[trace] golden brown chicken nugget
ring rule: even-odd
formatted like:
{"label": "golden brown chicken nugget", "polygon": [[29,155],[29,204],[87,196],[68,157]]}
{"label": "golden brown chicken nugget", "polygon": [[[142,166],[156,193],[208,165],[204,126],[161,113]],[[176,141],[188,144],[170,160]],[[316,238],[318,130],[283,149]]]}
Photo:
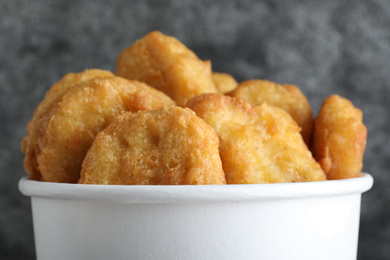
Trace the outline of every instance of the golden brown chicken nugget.
{"label": "golden brown chicken nugget", "polygon": [[37,163],[36,159],[36,155],[35,146],[36,142],[35,123],[36,119],[40,117],[53,102],[68,89],[82,82],[95,78],[101,78],[114,77],[114,74],[108,71],[97,69],[92,69],[77,73],[69,73],[63,77],[60,81],[54,84],[47,92],[44,99],[40,103],[35,110],[32,118],[29,122],[27,126],[27,133],[22,141],[21,146],[23,153],[26,155],[24,159],[24,165],[25,169],[28,173],[31,179],[37,180],[40,179],[40,174]]}
{"label": "golden brown chicken nugget", "polygon": [[315,121],[312,152],[317,161],[318,161],[326,174],[328,179],[341,179],[359,177],[363,166],[363,157],[366,144],[367,134],[366,128],[362,121],[363,117],[362,111],[354,107],[351,101],[336,95],[332,95],[325,100]]}
{"label": "golden brown chicken nugget", "polygon": [[201,184],[225,184],[226,182],[218,149],[219,143],[218,138],[214,130],[201,119],[196,116],[194,112],[186,108],[171,106],[152,111],[144,111],[136,113],[126,113],[120,116],[105,129],[98,134],[83,162],[81,176],[79,183],[90,184],[151,185],[163,184],[168,185]]}
{"label": "golden brown chicken nugget", "polygon": [[326,180],[325,175],[320,166],[315,160],[305,144],[299,132],[299,127],[289,114],[280,108],[269,106],[266,102],[259,106],[253,106],[242,99],[234,98],[220,94],[203,94],[190,100],[187,106],[195,111],[197,115],[203,119],[216,130],[220,141],[220,153],[226,177],[227,183],[232,184],[300,182]]}
{"label": "golden brown chicken nugget", "polygon": [[212,74],[212,78],[213,82],[217,89],[219,93],[220,93],[224,94],[233,90],[238,86],[238,82],[234,79],[234,77],[227,73],[213,72]]}
{"label": "golden brown chicken nugget", "polygon": [[130,81],[119,77],[113,77],[109,78],[98,78],[86,81],[76,86],[70,88],[62,95],[56,99],[40,117],[36,119],[35,127],[36,137],[36,158],[42,181],[76,183],[79,179],[82,161],[87,151],[91,145],[97,133],[108,125],[116,116],[125,111],[135,111],[153,109],[157,109],[165,105],[173,105],[174,103],[170,98],[163,93],[142,83],[134,81]]}
{"label": "golden brown chicken nugget", "polygon": [[278,107],[288,112],[301,128],[301,133],[305,142],[309,148],[313,129],[313,116],[311,107],[306,97],[297,86],[291,85],[283,85],[264,80],[249,80],[239,84],[237,88],[226,95],[241,98],[252,104],[258,105],[266,101],[270,105]]}
{"label": "golden brown chicken nugget", "polygon": [[162,91],[176,101],[178,105],[184,106],[189,99],[202,93],[207,92],[217,92],[211,77],[212,74],[210,62],[201,60],[188,48],[174,37],[167,36],[159,32],[154,31],[137,41],[131,46],[124,50],[118,57],[115,74],[122,77],[134,80],[142,81],[155,88]]}

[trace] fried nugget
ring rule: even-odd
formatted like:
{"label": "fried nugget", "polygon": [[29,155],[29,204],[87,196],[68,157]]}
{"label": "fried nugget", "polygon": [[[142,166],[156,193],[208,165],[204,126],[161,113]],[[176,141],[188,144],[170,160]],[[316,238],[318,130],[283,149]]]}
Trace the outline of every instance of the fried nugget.
{"label": "fried nugget", "polygon": [[219,93],[220,93],[224,94],[233,90],[238,86],[238,82],[234,79],[234,77],[227,73],[213,72],[212,74],[212,78],[213,82],[217,89]]}
{"label": "fried nugget", "polygon": [[140,110],[157,109],[165,105],[174,105],[173,101],[163,93],[156,90],[143,83],[128,80],[118,77],[112,77],[110,78],[98,78],[87,81],[70,88],[54,101],[41,116],[37,118],[35,123],[36,143],[35,147],[36,153],[36,159],[41,177],[41,181],[76,183],[79,179],[82,161],[87,151],[91,145],[98,131],[104,129],[116,116],[125,111],[131,111],[135,112]]}
{"label": "fried nugget", "polygon": [[228,184],[236,184],[276,183],[293,182],[318,181],[326,180],[325,175],[319,164],[315,161],[300,135],[298,126],[288,113],[279,108],[270,106],[265,102],[258,106],[253,106],[242,99],[234,98],[220,94],[203,94],[190,100],[187,106],[214,128],[220,140],[220,155]]}
{"label": "fried nugget", "polygon": [[244,82],[243,82],[233,91],[227,94],[229,96],[241,98],[252,104],[256,104],[257,105],[266,102],[270,105],[279,107],[288,112],[301,128],[301,133],[304,140],[309,148],[313,129],[313,116],[311,107],[306,97],[297,86],[291,85],[283,85],[264,80],[249,80]]}
{"label": "fried nugget", "polygon": [[354,107],[351,101],[336,95],[332,95],[325,100],[315,120],[315,126],[314,130],[312,151],[314,156],[319,163],[326,174],[328,179],[332,180],[359,177],[363,166],[363,157],[366,144],[367,134],[366,128],[362,121],[363,117],[362,111]]}
{"label": "fried nugget", "polygon": [[178,105],[184,106],[189,99],[202,93],[207,92],[217,92],[211,77],[212,74],[210,61],[202,61],[189,49],[174,37],[167,36],[159,32],[155,31],[150,33],[123,51],[118,58],[115,74],[122,77],[143,82],[157,89],[162,91],[176,101]]}
{"label": "fried nugget", "polygon": [[47,92],[44,98],[35,110],[32,118],[29,122],[27,126],[27,133],[22,141],[21,146],[23,153],[26,155],[24,159],[24,165],[25,169],[28,173],[31,179],[38,180],[41,178],[36,159],[36,153],[35,149],[36,139],[35,126],[35,122],[46,110],[53,102],[56,99],[71,87],[72,87],[82,82],[95,78],[105,78],[115,76],[111,72],[103,70],[96,69],[92,69],[77,73],[69,73],[63,77],[60,81],[54,84]]}
{"label": "fried nugget", "polygon": [[90,184],[150,185],[219,184],[225,184],[226,182],[218,149],[219,143],[218,138],[214,130],[201,119],[196,116],[194,112],[186,108],[171,106],[152,111],[143,111],[136,113],[126,113],[120,116],[105,129],[98,134],[83,162],[81,176],[79,183]]}

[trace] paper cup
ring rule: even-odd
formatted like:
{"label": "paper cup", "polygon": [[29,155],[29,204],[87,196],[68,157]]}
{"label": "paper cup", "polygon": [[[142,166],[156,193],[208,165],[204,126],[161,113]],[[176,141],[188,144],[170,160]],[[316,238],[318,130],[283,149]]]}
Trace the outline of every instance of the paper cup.
{"label": "paper cup", "polygon": [[33,181],[24,178],[19,181],[19,189],[25,196],[31,196],[37,259],[41,260],[66,259],[211,259],[334,259],[356,259],[358,238],[361,194],[372,187],[373,179],[368,173],[361,177],[343,180],[303,183],[237,185],[185,186],[131,186],[64,184]]}

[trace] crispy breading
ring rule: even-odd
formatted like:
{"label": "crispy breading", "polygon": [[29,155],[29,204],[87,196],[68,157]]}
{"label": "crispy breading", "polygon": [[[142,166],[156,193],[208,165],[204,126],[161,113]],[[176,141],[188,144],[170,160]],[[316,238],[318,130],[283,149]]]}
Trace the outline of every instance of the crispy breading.
{"label": "crispy breading", "polygon": [[167,185],[202,184],[225,184],[226,182],[218,149],[219,143],[218,138],[214,130],[202,120],[196,116],[194,112],[186,108],[171,106],[152,111],[144,111],[136,113],[126,113],[120,116],[105,129],[98,134],[82,165],[81,177],[79,183],[90,184],[152,185],[162,184]]}
{"label": "crispy breading", "polygon": [[313,118],[311,106],[306,97],[297,86],[291,85],[283,85],[265,80],[249,80],[241,83],[236,89],[226,95],[241,98],[252,104],[256,104],[257,105],[266,102],[270,105],[279,107],[288,112],[301,128],[301,133],[304,140],[309,148],[313,129]]}
{"label": "crispy breading", "polygon": [[232,75],[226,73],[214,72],[212,74],[212,78],[213,82],[217,89],[219,93],[220,93],[224,94],[233,90],[238,86],[238,83]]}
{"label": "crispy breading", "polygon": [[354,107],[351,101],[337,95],[332,95],[324,101],[318,115],[315,120],[315,126],[314,130],[312,151],[314,156],[321,166],[326,174],[328,179],[341,179],[359,177],[363,166],[363,158],[367,137],[367,131],[365,126],[362,121],[363,117],[362,111]]}
{"label": "crispy breading", "polygon": [[51,104],[41,116],[37,118],[35,123],[36,141],[36,158],[42,181],[76,183],[79,179],[82,161],[87,151],[91,145],[98,131],[103,129],[118,115],[126,111],[131,111],[135,112],[140,110],[157,109],[165,105],[173,105],[174,103],[170,98],[163,93],[142,83],[134,81],[130,81],[119,77],[111,77],[109,78],[96,78],[82,83],[68,89]]}
{"label": "crispy breading", "polygon": [[38,180],[41,178],[40,172],[38,169],[38,165],[36,159],[36,155],[35,146],[36,142],[35,123],[36,119],[40,117],[53,102],[68,89],[82,82],[95,78],[105,78],[115,76],[111,72],[103,70],[97,69],[92,69],[77,73],[69,73],[64,76],[61,80],[54,84],[52,86],[47,92],[44,99],[40,103],[35,110],[32,118],[29,122],[27,126],[27,133],[22,141],[21,146],[22,151],[26,155],[24,159],[24,165],[25,169],[28,173],[31,179]]}
{"label": "crispy breading", "polygon": [[203,94],[190,100],[187,106],[214,128],[220,140],[220,154],[226,177],[227,183],[231,184],[301,182],[326,180],[325,175],[319,164],[315,161],[300,135],[298,126],[288,113],[281,109],[264,103],[258,106],[253,106],[242,99],[225,96],[221,94]]}
{"label": "crispy breading", "polygon": [[212,74],[210,61],[202,61],[189,49],[176,38],[164,35],[160,32],[155,31],[148,34],[120,53],[117,62],[115,74],[122,77],[134,80],[142,81],[155,88],[162,91],[176,101],[178,105],[184,106],[189,99],[202,93],[207,92],[217,92],[211,77]]}

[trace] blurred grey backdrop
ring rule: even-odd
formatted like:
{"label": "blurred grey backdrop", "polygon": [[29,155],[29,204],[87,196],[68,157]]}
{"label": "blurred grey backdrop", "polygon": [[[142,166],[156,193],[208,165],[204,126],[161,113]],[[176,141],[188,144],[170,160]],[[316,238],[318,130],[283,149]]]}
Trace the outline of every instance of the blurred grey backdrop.
{"label": "blurred grey backdrop", "polygon": [[0,259],[35,259],[34,242],[29,198],[22,196],[17,189],[18,180],[26,175],[22,165],[23,156],[20,150],[20,142],[26,132],[26,125],[33,111],[51,85],[68,72],[78,72],[88,68],[114,69],[118,53],[151,30],[158,30],[178,38],[201,57],[212,61],[214,71],[229,72],[239,81],[257,78],[298,85],[307,96],[316,115],[323,100],[333,93],[347,97],[364,112],[364,122],[369,130],[363,170],[372,174],[375,180],[373,189],[363,195],[358,259],[390,259],[390,180],[389,176],[390,162],[389,122],[390,74],[390,0],[275,1],[223,1],[200,1],[182,0],[160,1],[141,0],[131,1],[82,1],[60,0],[44,1],[0,0],[0,115],[1,119],[0,172]]}

